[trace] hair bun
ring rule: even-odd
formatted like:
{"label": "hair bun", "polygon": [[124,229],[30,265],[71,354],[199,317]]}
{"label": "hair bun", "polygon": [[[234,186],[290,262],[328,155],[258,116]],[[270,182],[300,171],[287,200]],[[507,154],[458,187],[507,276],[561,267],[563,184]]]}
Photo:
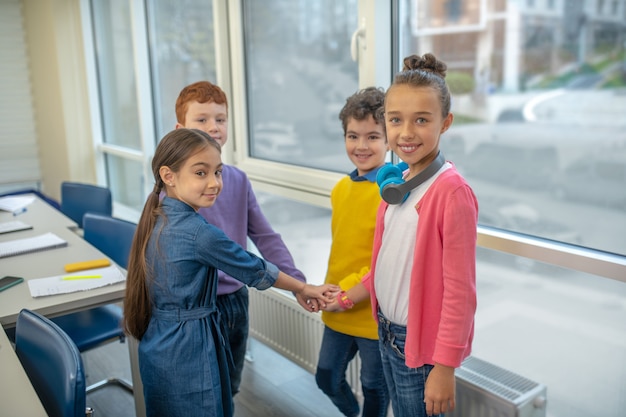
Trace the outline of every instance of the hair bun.
{"label": "hair bun", "polygon": [[439,75],[444,79],[446,75],[447,65],[443,62],[438,60],[432,53],[427,53],[422,56],[416,55],[412,55],[405,58],[403,64],[403,71],[421,70],[430,72],[435,73]]}

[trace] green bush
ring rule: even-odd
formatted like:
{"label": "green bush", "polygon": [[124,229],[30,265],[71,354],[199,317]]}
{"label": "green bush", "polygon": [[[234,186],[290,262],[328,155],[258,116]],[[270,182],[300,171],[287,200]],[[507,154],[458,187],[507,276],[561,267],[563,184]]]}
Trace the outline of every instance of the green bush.
{"label": "green bush", "polygon": [[466,73],[460,72],[448,72],[446,76],[446,81],[450,90],[451,94],[467,94],[473,92],[475,87],[475,83],[473,77]]}

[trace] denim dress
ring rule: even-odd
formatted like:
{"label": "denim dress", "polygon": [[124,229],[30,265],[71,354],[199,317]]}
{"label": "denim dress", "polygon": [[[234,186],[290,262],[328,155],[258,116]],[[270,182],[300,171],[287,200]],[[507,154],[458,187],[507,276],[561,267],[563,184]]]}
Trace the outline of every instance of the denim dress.
{"label": "denim dress", "polygon": [[153,305],[151,320],[138,348],[140,373],[142,378],[147,416],[232,416],[233,410],[228,368],[231,357],[216,305],[218,268],[248,285],[261,290],[271,287],[277,278],[278,268],[246,251],[227,237],[220,229],[209,224],[186,203],[165,197],[162,202],[163,216],[159,217],[147,246],[146,257],[149,272],[148,285]]}

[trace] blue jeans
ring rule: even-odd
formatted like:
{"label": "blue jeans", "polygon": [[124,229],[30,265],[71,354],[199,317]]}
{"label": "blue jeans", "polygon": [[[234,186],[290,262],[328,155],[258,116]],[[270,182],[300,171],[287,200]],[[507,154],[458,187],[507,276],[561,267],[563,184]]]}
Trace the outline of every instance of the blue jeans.
{"label": "blue jeans", "polygon": [[388,393],[386,388],[383,374],[378,340],[374,340],[352,336],[337,332],[325,326],[316,374],[316,381],[318,386],[331,400],[345,416],[354,417],[359,415],[359,405],[346,378],[346,371],[349,363],[355,356],[358,350],[361,361],[360,377],[364,399],[362,417],[386,417],[389,402]]}
{"label": "blue jeans", "polygon": [[239,391],[247,347],[247,342],[249,330],[249,323],[248,308],[249,300],[247,287],[245,286],[233,293],[221,295],[217,296],[217,307],[221,315],[221,319],[226,330],[228,338],[228,343],[231,350],[233,362],[229,368],[230,379],[231,383],[231,392],[233,396]]}
{"label": "blue jeans", "polygon": [[[383,368],[389,390],[394,417],[427,417],[424,400],[425,382],[433,366],[428,364],[418,368],[408,368],[405,363],[405,355],[406,327],[392,323],[379,311],[378,315],[379,325],[379,337]],[[440,413],[438,417],[444,417]]]}

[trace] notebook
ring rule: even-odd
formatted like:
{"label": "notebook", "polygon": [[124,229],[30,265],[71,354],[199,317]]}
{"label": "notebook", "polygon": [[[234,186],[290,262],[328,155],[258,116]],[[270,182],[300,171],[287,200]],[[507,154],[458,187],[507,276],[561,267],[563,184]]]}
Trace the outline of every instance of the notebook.
{"label": "notebook", "polygon": [[28,230],[33,228],[34,227],[30,225],[21,221],[6,221],[8,222],[4,222],[0,223],[0,234],[8,233],[17,231]]}
{"label": "notebook", "polygon": [[36,252],[56,248],[64,247],[68,245],[67,241],[64,240],[53,233],[49,232],[41,235],[28,238],[18,239],[4,242],[0,242],[0,258]]}

